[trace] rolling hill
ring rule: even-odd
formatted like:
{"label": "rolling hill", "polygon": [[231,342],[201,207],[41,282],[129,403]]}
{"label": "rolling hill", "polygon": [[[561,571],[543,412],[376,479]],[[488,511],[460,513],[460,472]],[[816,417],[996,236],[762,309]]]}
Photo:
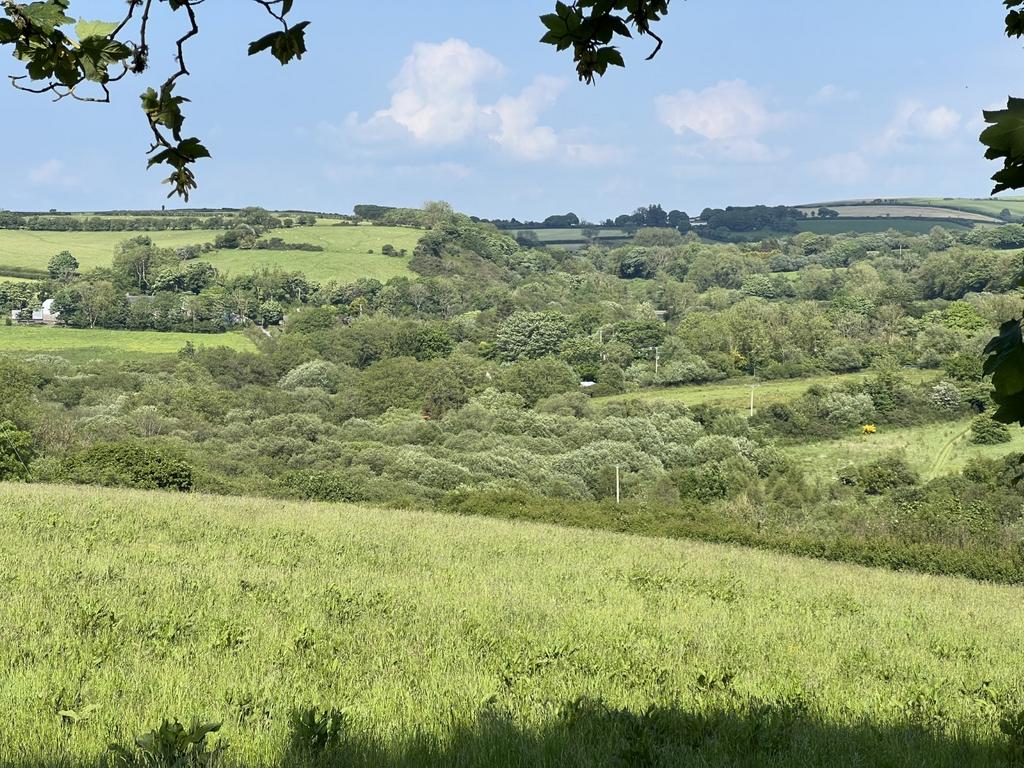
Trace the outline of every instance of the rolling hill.
{"label": "rolling hill", "polygon": [[[1000,719],[1021,710],[1019,683],[1022,589],[830,564],[734,548],[525,524],[348,506],[0,483],[0,576],[6,594],[0,610],[0,764],[16,768],[96,765],[111,743],[124,745],[167,720],[219,722],[228,745],[223,766],[588,766],[605,765],[1008,766],[1014,742],[999,732]],[[314,725],[336,719],[336,738],[317,751]]]}

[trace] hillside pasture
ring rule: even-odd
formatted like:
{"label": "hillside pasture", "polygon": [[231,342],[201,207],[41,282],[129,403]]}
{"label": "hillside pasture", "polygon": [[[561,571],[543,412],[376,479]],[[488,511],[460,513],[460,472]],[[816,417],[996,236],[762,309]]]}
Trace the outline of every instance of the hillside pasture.
{"label": "hillside pasture", "polygon": [[[544,244],[585,244],[592,241],[584,235],[584,230],[592,228],[586,227],[566,227],[564,228],[524,228],[503,230],[503,233],[513,237],[517,237],[524,234],[532,234],[537,236],[538,241]],[[595,228],[594,242],[616,242],[630,239],[633,235],[628,231],[617,228]]]}
{"label": "hillside pasture", "polygon": [[19,230],[0,230],[0,265],[6,266],[45,270],[51,257],[64,250],[70,251],[80,263],[82,270],[110,266],[116,244],[132,237],[144,235],[152,238],[153,242],[162,247],[176,247],[213,241],[219,231],[200,230],[144,232],[60,232]]}
{"label": "hillside pasture", "polygon": [[[1020,682],[1023,589],[818,562],[737,548],[470,518],[347,506],[0,483],[0,535],[3,541],[0,662],[0,764],[13,768],[83,768],[97,764],[112,743],[126,746],[167,719],[221,723],[225,768],[341,765],[382,767],[743,766],[1009,767],[1013,745],[999,730],[1000,718],[1017,715],[1024,703]],[[337,737],[321,747],[294,715],[322,718],[325,711],[337,711]]]}
{"label": "hillside pasture", "polygon": [[859,218],[815,219],[801,220],[798,224],[798,230],[819,234],[870,233],[885,232],[891,230],[912,234],[926,234],[936,226],[955,231],[962,231],[972,227],[968,223],[939,219],[917,218],[894,218]]}
{"label": "hillside pasture", "polygon": [[995,218],[1005,209],[1009,210],[1014,216],[1024,216],[1024,197],[996,197],[979,199],[967,198],[906,198],[907,203],[925,205],[965,212],[977,213]]}
{"label": "hillside pasture", "polygon": [[[386,280],[392,277],[411,274],[407,265],[409,257],[388,257],[380,253],[385,243],[411,254],[422,233],[412,227],[336,226],[330,224],[277,230],[268,234],[295,243],[303,242],[323,246],[323,252],[250,250],[220,250],[204,255],[204,259],[223,271],[241,275],[263,267],[303,272],[311,279],[320,281],[335,280],[347,282],[363,277]],[[0,230],[0,266],[45,270],[51,256],[66,249],[77,258],[83,270],[110,265],[117,244],[133,236],[148,235],[158,246],[171,248],[213,242],[220,232],[209,230],[138,232],[48,232],[21,230]]]}
{"label": "hillside pasture", "polygon": [[[319,225],[314,227],[298,227],[272,231],[271,235],[293,243],[310,243],[325,248],[322,252],[253,250],[222,250],[200,257],[227,274],[244,274],[263,267],[278,268],[289,271],[302,271],[310,280],[352,282],[360,278],[373,278],[384,281],[394,277],[413,275],[408,267],[408,261],[423,232],[415,228],[364,225],[356,226]],[[406,257],[390,257],[382,254],[381,250],[385,244],[393,245],[397,251],[406,250]]]}
{"label": "hillside pasture", "polygon": [[[928,205],[894,204],[896,205],[854,204],[846,205],[838,204],[826,206],[838,212],[840,218],[895,218],[958,219],[974,222],[1001,223],[994,216],[974,211],[968,211],[950,207],[940,207]],[[809,216],[817,211],[818,207],[802,207],[801,210]]]}
{"label": "hillside pasture", "polygon": [[970,442],[970,419],[956,422],[946,422],[907,428],[890,428],[879,426],[876,435],[862,435],[859,430],[851,429],[849,437],[838,440],[814,442],[785,448],[785,452],[813,474],[832,481],[841,469],[852,464],[862,464],[894,451],[904,454],[908,462],[925,480],[960,471],[974,457],[997,459],[1012,453],[1024,453],[1024,429],[1014,426],[1010,427],[1012,442],[994,445],[975,445]]}
{"label": "hillside pasture", "polygon": [[238,332],[218,334],[198,334],[146,331],[132,331],[15,325],[0,327],[0,353],[23,357],[39,354],[56,355],[75,362],[97,359],[128,359],[157,354],[172,354],[178,352],[190,341],[196,346],[225,347],[239,351],[256,351],[256,346],[248,337]]}
{"label": "hillside pasture", "polygon": [[[681,403],[688,406],[707,405],[748,412],[752,385],[754,392],[755,408],[774,403],[791,401],[803,395],[811,386],[818,385],[828,386],[862,380],[869,374],[862,372],[846,374],[830,374],[792,379],[780,379],[757,382],[753,380],[733,380],[708,384],[642,389],[627,393],[597,398],[595,403],[632,399]],[[939,377],[940,373],[907,368],[903,373],[909,381],[916,383]]]}

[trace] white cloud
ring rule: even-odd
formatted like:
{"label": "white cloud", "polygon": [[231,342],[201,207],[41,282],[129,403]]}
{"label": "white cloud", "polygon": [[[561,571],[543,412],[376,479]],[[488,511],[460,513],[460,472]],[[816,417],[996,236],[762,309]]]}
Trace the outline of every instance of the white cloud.
{"label": "white cloud", "polygon": [[834,154],[817,161],[813,165],[814,170],[832,182],[838,184],[859,183],[867,178],[869,170],[868,164],[862,155],[857,152],[847,152]]}
{"label": "white cloud", "polygon": [[771,113],[765,105],[763,96],[741,80],[722,82],[698,92],[683,89],[674,95],[659,96],[656,100],[656,109],[659,120],[679,136],[692,133],[712,141],[718,140],[756,137],[778,124],[782,117]]}
{"label": "white cloud", "polygon": [[938,141],[951,138],[961,125],[962,117],[958,112],[946,106],[928,107],[916,101],[908,101],[901,104],[887,127],[874,143],[876,151],[885,152],[898,148],[907,141]]}
{"label": "white cloud", "polygon": [[66,172],[64,163],[56,159],[50,159],[29,170],[28,179],[31,184],[42,186],[54,186],[69,187],[74,186],[78,183],[78,179]]}
{"label": "white cloud", "polygon": [[773,112],[767,107],[763,95],[742,80],[720,82],[701,91],[682,90],[675,94],[659,96],[655,101],[656,113],[660,121],[678,135],[690,138],[691,142],[676,149],[678,153],[689,158],[701,160],[711,158],[742,163],[760,163],[776,161],[788,155],[788,150],[767,145],[760,137],[784,122],[784,115]]}
{"label": "white cloud", "polygon": [[503,96],[492,106],[485,108],[485,113],[496,118],[497,127],[490,132],[489,138],[511,153],[529,160],[539,160],[553,155],[559,148],[559,137],[553,128],[538,124],[540,113],[554,105],[560,92],[565,86],[565,82],[559,79],[540,76],[517,96]]}
{"label": "white cloud", "polygon": [[844,88],[840,86],[830,83],[823,86],[813,95],[812,101],[819,103],[840,102],[845,102],[857,100],[860,95],[858,91]]}
{"label": "white cloud", "polygon": [[516,95],[505,95],[490,103],[481,101],[479,90],[505,73],[503,65],[492,55],[459,39],[451,39],[440,44],[416,43],[393,83],[390,106],[378,111],[365,123],[355,114],[349,114],[342,129],[320,129],[325,138],[342,131],[365,139],[391,141],[409,139],[421,146],[449,146],[475,140],[488,141],[510,156],[529,161],[538,161],[561,157],[594,165],[615,163],[622,159],[623,153],[615,147],[579,142],[542,123],[542,114],[555,105],[567,82],[561,79],[541,75]]}
{"label": "white cloud", "polygon": [[502,74],[503,68],[498,60],[481,49],[474,48],[463,40],[451,39],[439,44],[417,43],[403,64],[398,76],[392,85],[393,90],[390,107],[376,112],[371,122],[391,121],[407,130],[417,141],[427,144],[451,144],[461,141],[478,132],[487,120],[487,114],[477,101],[475,90],[479,83]]}

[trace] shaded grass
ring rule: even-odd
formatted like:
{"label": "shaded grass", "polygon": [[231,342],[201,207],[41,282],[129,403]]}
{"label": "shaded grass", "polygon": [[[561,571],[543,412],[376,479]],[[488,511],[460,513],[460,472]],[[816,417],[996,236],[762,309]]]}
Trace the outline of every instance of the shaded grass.
{"label": "shaded grass", "polygon": [[[6,593],[0,605],[0,764],[19,768],[93,765],[112,739],[124,743],[167,718],[223,720],[229,766],[307,765],[315,762],[290,753],[289,715],[296,707],[338,707],[346,712],[345,739],[321,764],[404,766],[802,765],[975,766],[1008,764],[998,716],[1021,707],[1019,668],[1023,589],[814,562],[744,549],[485,520],[355,507],[76,488],[0,485],[0,578]],[[75,724],[67,711],[89,715]]]}

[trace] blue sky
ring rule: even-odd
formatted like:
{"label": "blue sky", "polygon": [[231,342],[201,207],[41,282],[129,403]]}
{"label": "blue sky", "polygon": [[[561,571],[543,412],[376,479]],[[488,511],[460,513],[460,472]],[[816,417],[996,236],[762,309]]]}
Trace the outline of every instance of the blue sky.
{"label": "blue sky", "polygon": [[[839,3],[816,0],[677,0],[660,28],[667,44],[655,61],[645,62],[648,40],[626,43],[627,70],[614,70],[594,88],[576,82],[570,58],[540,44],[538,15],[551,9],[554,0],[400,0],[372,3],[296,0],[293,16],[310,19],[308,56],[283,69],[268,56],[247,58],[246,43],[272,28],[258,7],[237,2],[201,6],[203,33],[188,61],[194,74],[178,90],[193,100],[185,128],[205,139],[215,158],[197,166],[201,185],[191,204],[347,211],[358,201],[413,206],[430,199],[446,199],[461,210],[487,217],[535,218],[570,210],[596,221],[653,202],[695,213],[705,206],[762,203],[800,203],[855,197],[987,195],[995,165],[982,159],[980,110],[1003,104],[1008,93],[1022,94],[1023,46],[1002,36],[1003,5],[995,0],[898,0]],[[113,105],[55,103],[0,87],[0,141],[8,151],[0,207],[15,209],[91,209],[153,207],[165,202],[159,171],[145,171],[146,130],[136,96],[169,68],[169,57],[154,56],[152,71],[120,86]],[[72,0],[72,15],[101,19],[121,3]],[[16,73],[17,63],[5,57],[0,73]]]}

